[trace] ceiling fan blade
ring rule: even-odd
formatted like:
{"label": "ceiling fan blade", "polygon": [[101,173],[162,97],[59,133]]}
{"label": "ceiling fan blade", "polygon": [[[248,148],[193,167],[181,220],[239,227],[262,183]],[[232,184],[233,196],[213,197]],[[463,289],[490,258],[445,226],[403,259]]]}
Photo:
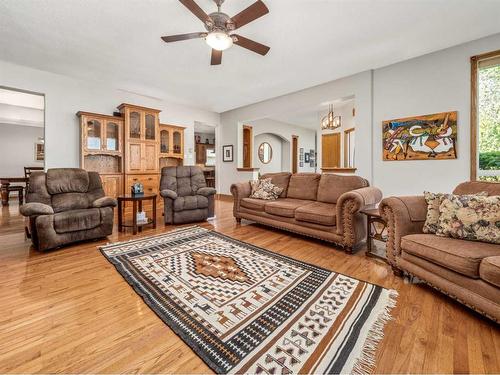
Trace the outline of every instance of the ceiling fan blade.
{"label": "ceiling fan blade", "polygon": [[234,44],[235,44],[264,56],[265,55],[267,54],[270,49],[271,48],[262,44],[236,34],[232,34],[237,38],[234,42]]}
{"label": "ceiling fan blade", "polygon": [[211,60],[211,65],[219,65],[221,64],[222,56],[222,51],[212,49]]}
{"label": "ceiling fan blade", "polygon": [[201,38],[205,37],[207,34],[203,32],[196,32],[194,33],[180,34],[160,37],[162,40],[168,43],[192,39]]}
{"label": "ceiling fan blade", "polygon": [[212,22],[211,18],[203,11],[201,7],[199,7],[197,3],[193,0],[178,0],[187,8],[198,18],[204,23],[208,22]]}
{"label": "ceiling fan blade", "polygon": [[235,29],[239,28],[263,16],[269,12],[269,10],[265,4],[261,0],[257,0],[257,1],[230,19],[235,25]]}

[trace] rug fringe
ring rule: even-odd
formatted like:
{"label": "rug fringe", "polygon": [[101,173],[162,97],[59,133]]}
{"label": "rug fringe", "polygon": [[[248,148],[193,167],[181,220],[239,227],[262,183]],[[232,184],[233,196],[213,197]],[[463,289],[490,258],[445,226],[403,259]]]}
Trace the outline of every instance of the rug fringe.
{"label": "rug fringe", "polygon": [[361,356],[356,361],[351,372],[353,374],[371,374],[376,366],[376,353],[379,345],[384,336],[384,329],[387,323],[392,319],[391,310],[396,306],[397,302],[398,292],[395,290],[389,290],[388,299],[386,305],[379,314],[376,320],[372,325],[369,331],[361,352]]}

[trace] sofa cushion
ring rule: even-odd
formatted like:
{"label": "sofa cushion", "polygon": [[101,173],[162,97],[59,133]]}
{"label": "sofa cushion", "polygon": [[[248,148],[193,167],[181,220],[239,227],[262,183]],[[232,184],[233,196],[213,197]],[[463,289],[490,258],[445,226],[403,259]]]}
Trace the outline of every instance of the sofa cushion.
{"label": "sofa cushion", "polygon": [[299,221],[303,221],[313,223],[325,225],[332,226],[336,225],[336,205],[327,203],[319,202],[314,202],[297,208],[295,211],[295,219]]}
{"label": "sofa cushion", "polygon": [[285,198],[287,195],[288,187],[291,175],[291,173],[287,172],[280,172],[276,173],[269,173],[263,174],[260,178],[262,179],[271,178],[271,182],[275,185],[283,189],[283,190],[280,195],[280,197]]}
{"label": "sofa cushion", "polygon": [[73,210],[85,209],[91,207],[92,202],[89,202],[89,197],[87,193],[63,193],[52,195],[51,205],[56,213],[61,212]]}
{"label": "sofa cushion", "polygon": [[101,222],[100,208],[92,208],[90,209],[72,210],[54,214],[54,229],[58,234],[92,229],[98,227]]}
{"label": "sofa cushion", "polygon": [[479,278],[479,266],[483,258],[491,256],[500,255],[500,247],[497,245],[485,243],[467,241],[463,240],[437,236],[432,234],[412,234],[403,237],[401,243],[403,250],[412,255],[425,259],[472,278]]}
{"label": "sofa cushion", "polygon": [[343,176],[335,174],[322,174],[319,183],[317,195],[317,200],[321,202],[332,203],[336,203],[338,199],[343,193],[368,186],[368,181],[358,176]]}
{"label": "sofa cushion", "polygon": [[246,208],[249,209],[257,211],[264,211],[265,204],[269,202],[269,201],[253,198],[243,198],[240,203],[241,206]]}
{"label": "sofa cushion", "polygon": [[311,201],[305,200],[296,199],[288,198],[281,198],[275,201],[267,202],[265,206],[265,212],[274,215],[293,218],[295,217],[295,210],[299,207],[304,206],[311,203]]}
{"label": "sofa cushion", "polygon": [[497,256],[487,257],[482,260],[480,264],[479,270],[479,274],[482,279],[500,288],[500,255]]}
{"label": "sofa cushion", "polygon": [[439,219],[439,225],[436,235],[446,236],[474,241],[481,241],[500,244],[500,196],[492,196],[488,197],[476,195],[447,195],[442,201],[439,210],[440,214]]}
{"label": "sofa cushion", "polygon": [[49,169],[46,174],[46,180],[47,190],[49,194],[72,193],[74,192],[79,193],[87,193],[89,186],[89,178],[88,174],[85,170],[77,168],[55,168],[53,169]]}
{"label": "sofa cushion", "polygon": [[271,182],[271,178],[264,178],[266,179],[261,179],[250,182],[252,190],[250,197],[253,198],[267,200],[273,200],[277,199],[280,195],[282,193],[283,189],[275,185]]}
{"label": "sofa cushion", "polygon": [[301,199],[306,200],[316,200],[319,181],[321,176],[320,174],[312,173],[295,173],[290,178],[289,186],[288,184],[287,198]]}
{"label": "sofa cushion", "polygon": [[179,197],[174,200],[173,208],[175,212],[179,212],[185,210],[190,210],[197,209],[208,208],[208,198],[204,196],[200,195],[190,195],[188,196]]}

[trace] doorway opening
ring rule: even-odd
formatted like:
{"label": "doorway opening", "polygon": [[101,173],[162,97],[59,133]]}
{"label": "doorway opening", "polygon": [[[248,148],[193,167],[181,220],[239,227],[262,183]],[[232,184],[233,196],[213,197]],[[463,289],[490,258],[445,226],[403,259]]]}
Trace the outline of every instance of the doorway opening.
{"label": "doorway opening", "polygon": [[23,204],[27,191],[27,185],[31,172],[38,170],[44,170],[45,166],[45,95],[6,87],[0,87],[0,176],[2,205],[6,206],[15,201]]}
{"label": "doorway opening", "polygon": [[195,122],[194,131],[195,157],[195,164],[200,167],[201,167],[204,173],[206,182],[208,187],[216,187],[216,150],[215,146],[216,142],[216,127],[206,124],[198,122]]}

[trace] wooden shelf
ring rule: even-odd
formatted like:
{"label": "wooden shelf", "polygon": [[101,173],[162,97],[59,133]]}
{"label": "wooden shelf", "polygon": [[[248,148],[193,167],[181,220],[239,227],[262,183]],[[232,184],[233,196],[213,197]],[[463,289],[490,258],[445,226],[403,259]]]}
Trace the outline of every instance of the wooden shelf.
{"label": "wooden shelf", "polygon": [[241,168],[237,168],[237,171],[257,171],[261,168],[251,168],[243,167]]}
{"label": "wooden shelf", "polygon": [[358,169],[356,168],[350,168],[332,167],[326,167],[320,169],[324,172],[329,172],[346,173],[353,173]]}

